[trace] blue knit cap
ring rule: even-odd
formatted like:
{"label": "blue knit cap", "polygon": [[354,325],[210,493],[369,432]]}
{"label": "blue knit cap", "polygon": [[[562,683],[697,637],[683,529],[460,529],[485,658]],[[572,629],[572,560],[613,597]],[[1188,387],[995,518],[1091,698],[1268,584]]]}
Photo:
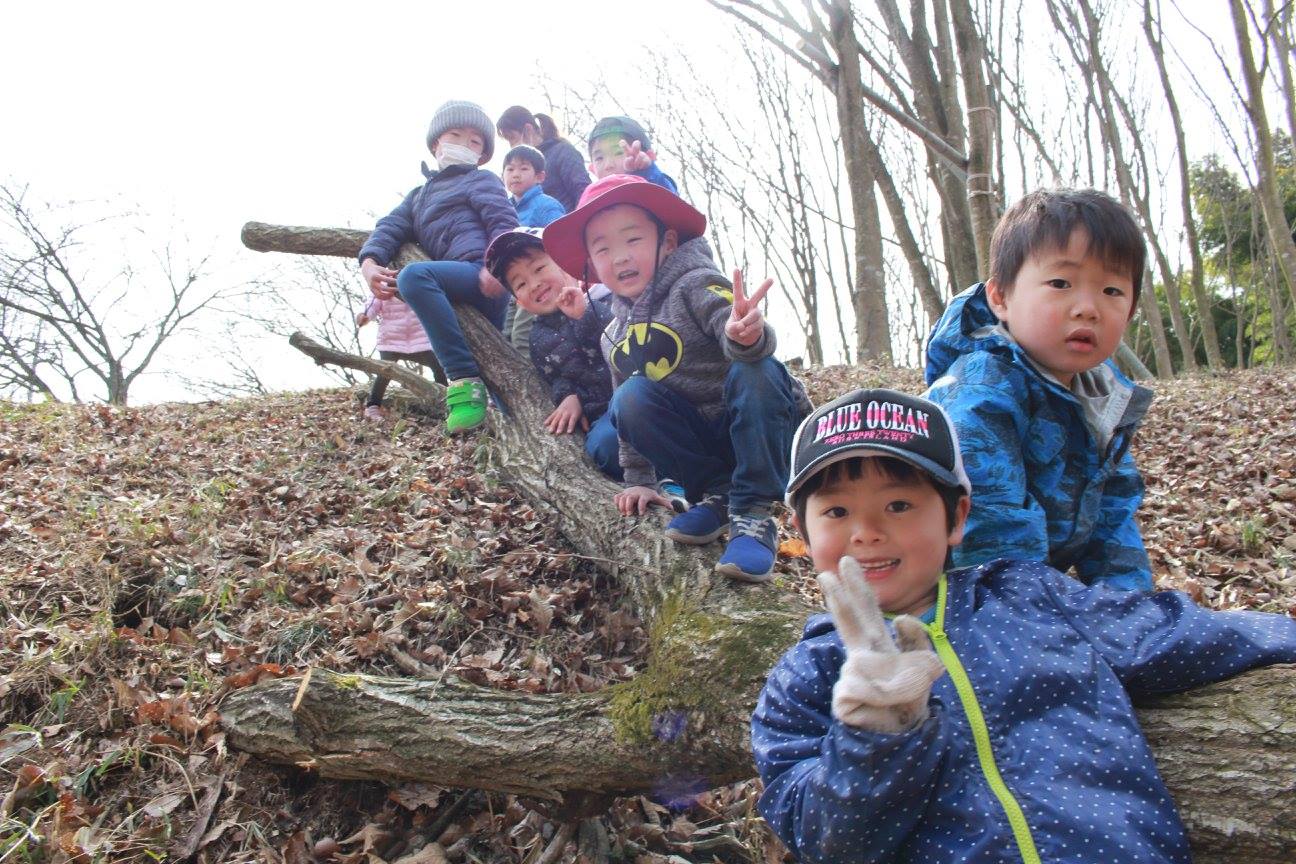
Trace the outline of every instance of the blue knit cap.
{"label": "blue knit cap", "polygon": [[438,108],[433,117],[427,135],[427,147],[432,151],[436,141],[448,129],[463,127],[474,129],[482,134],[484,142],[481,164],[489,161],[493,154],[495,135],[495,126],[483,109],[475,103],[459,100],[453,100],[445,103]]}

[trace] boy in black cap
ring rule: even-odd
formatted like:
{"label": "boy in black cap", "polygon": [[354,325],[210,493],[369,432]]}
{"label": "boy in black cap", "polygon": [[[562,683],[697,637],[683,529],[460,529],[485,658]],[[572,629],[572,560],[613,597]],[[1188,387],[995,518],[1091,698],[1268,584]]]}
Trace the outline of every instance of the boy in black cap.
{"label": "boy in black cap", "polygon": [[1130,696],[1178,691],[1217,681],[1254,667],[1296,661],[1296,622],[1284,615],[1202,610],[1181,592],[1146,594],[1086,586],[1041,563],[1003,560],[943,573],[949,550],[961,541],[972,493],[952,424],[937,403],[889,390],[858,390],[812,412],[795,434],[787,500],[807,541],[830,613],[809,620],[802,639],[772,670],[752,718],[753,755],[765,786],[758,808],[785,844],[803,861],[1082,862],[1190,862],[1186,834],[1135,718]]}

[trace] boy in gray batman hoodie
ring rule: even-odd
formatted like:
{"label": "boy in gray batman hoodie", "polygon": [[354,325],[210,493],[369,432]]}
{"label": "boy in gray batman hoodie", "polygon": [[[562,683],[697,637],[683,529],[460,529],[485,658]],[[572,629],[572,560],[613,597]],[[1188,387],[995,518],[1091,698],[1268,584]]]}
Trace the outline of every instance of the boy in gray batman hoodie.
{"label": "boy in gray batman hoodie", "polygon": [[802,387],[773,356],[777,340],[758,305],[772,283],[769,279],[749,297],[744,293],[740,272],[731,283],[717,269],[704,235],[706,217],[671,192],[633,175],[611,175],[587,186],[577,209],[546,227],[543,239],[546,250],[565,271],[590,281],[591,270],[612,292],[613,320],[603,335],[615,389],[609,409],[618,434],[626,487],[615,499],[622,515],[644,514],[650,505],[668,503],[652,488],[658,476],[680,478],[692,508],[672,519],[664,533],[674,541],[698,545],[712,542],[728,530],[729,540],[716,571],[739,581],[763,582],[772,576],[778,528],[770,510],[785,489],[792,437],[800,420],[812,407]]}

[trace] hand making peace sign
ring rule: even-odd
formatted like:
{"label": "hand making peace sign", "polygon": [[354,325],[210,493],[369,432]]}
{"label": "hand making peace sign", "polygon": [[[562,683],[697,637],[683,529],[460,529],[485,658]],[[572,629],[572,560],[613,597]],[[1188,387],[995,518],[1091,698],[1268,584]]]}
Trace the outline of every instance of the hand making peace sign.
{"label": "hand making peace sign", "polygon": [[944,674],[944,666],[932,649],[926,630],[920,621],[908,615],[898,616],[893,623],[897,639],[893,641],[873,590],[855,558],[846,555],[840,560],[837,573],[821,572],[818,580],[838,633],[847,651],[847,657],[833,691],[832,709],[835,717],[845,724],[884,733],[902,732],[923,722],[928,717],[928,701],[932,684]]}
{"label": "hand making peace sign", "polygon": [[741,270],[735,270],[733,274],[733,304],[730,317],[725,326],[725,334],[732,341],[745,347],[753,345],[761,338],[764,328],[764,319],[759,304],[774,283],[769,277],[764,281],[754,294],[749,297],[745,296]]}

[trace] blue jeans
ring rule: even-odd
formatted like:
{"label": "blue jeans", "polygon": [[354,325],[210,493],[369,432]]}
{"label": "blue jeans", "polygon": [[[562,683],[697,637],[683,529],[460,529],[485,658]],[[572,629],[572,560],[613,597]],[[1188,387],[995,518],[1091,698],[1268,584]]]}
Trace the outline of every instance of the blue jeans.
{"label": "blue jeans", "polygon": [[622,481],[623,475],[619,462],[619,442],[616,428],[613,424],[610,410],[605,412],[592,423],[585,439],[585,451],[603,473],[615,481]]}
{"label": "blue jeans", "polygon": [[771,357],[754,363],[732,362],[725,380],[723,413],[709,422],[689,400],[665,384],[637,374],[621,384],[614,392],[609,412],[620,436],[652,464],[659,477],[669,477],[682,484],[690,501],[697,501],[707,494],[728,493],[730,514],[740,515],[762,510],[783,498],[788,478],[791,443],[801,417],[794,396],[794,383],[782,363]]}
{"label": "blue jeans", "polygon": [[434,353],[449,380],[480,376],[480,370],[472,355],[451,302],[467,304],[481,311],[496,328],[502,328],[507,298],[489,298],[482,295],[477,284],[481,265],[456,261],[425,261],[407,265],[400,270],[397,277],[398,291],[418,317],[428,336]]}

